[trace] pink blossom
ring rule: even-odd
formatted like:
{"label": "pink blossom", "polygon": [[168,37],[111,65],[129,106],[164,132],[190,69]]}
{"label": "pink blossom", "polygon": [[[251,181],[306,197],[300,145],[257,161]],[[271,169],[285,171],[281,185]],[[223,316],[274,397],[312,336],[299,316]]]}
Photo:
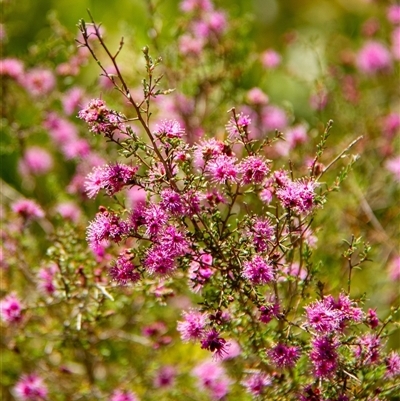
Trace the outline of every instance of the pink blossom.
{"label": "pink blossom", "polygon": [[400,357],[399,353],[393,351],[386,357],[385,361],[386,369],[385,377],[387,378],[391,378],[396,377],[400,375]]}
{"label": "pink blossom", "polygon": [[56,289],[54,277],[59,270],[57,266],[58,265],[52,264],[50,266],[40,269],[38,273],[38,286],[40,290],[49,295],[52,295],[55,291]]}
{"label": "pink blossom", "polygon": [[54,89],[56,82],[55,78],[52,72],[48,69],[34,68],[29,71],[22,77],[22,81],[21,83],[32,96],[37,97],[48,94]]}
{"label": "pink blossom", "polygon": [[272,265],[268,263],[268,261],[257,255],[250,261],[244,262],[242,275],[247,279],[254,285],[260,285],[265,284],[273,280],[274,280],[274,273]]}
{"label": "pink blossom", "polygon": [[204,11],[211,11],[213,8],[212,2],[209,0],[183,0],[180,4],[180,8],[183,12]]}
{"label": "pink blossom", "polygon": [[207,18],[207,22],[209,27],[211,31],[218,35],[221,35],[226,29],[227,25],[226,16],[224,12],[222,11],[213,11],[208,14]]}
{"label": "pink blossom", "polygon": [[8,76],[14,79],[19,80],[23,77],[24,68],[23,64],[20,60],[12,58],[8,58],[0,60],[0,75],[7,76]]}
{"label": "pink blossom", "polygon": [[22,307],[21,302],[17,296],[13,292],[4,298],[0,302],[0,316],[3,321],[7,323],[19,323],[22,319]]}
{"label": "pink blossom", "polygon": [[81,215],[81,211],[77,204],[73,202],[62,202],[57,205],[56,210],[63,218],[70,221],[76,224],[79,220]]}
{"label": "pink blossom", "polygon": [[186,55],[200,55],[203,49],[205,42],[204,44],[204,39],[200,37],[193,37],[193,36],[189,34],[185,34],[180,37],[178,43],[178,47],[181,54]]}
{"label": "pink blossom", "polygon": [[392,4],[394,5],[389,6],[387,10],[387,19],[393,24],[400,24],[400,5],[396,4]]}
{"label": "pink blossom", "polygon": [[73,140],[75,141],[66,142],[61,148],[61,150],[67,160],[75,159],[79,158],[83,158],[89,155],[91,149],[88,141],[80,138],[81,139]]}
{"label": "pink blossom", "polygon": [[400,255],[396,255],[389,263],[388,266],[388,270],[389,278],[394,281],[396,282],[400,281]]}
{"label": "pink blossom", "polygon": [[181,126],[178,121],[174,120],[163,120],[161,123],[156,125],[155,132],[156,136],[162,137],[173,138],[181,138],[185,132],[185,131]]}
{"label": "pink blossom", "polygon": [[53,165],[53,161],[51,156],[45,149],[35,146],[26,149],[25,153],[22,159],[19,163],[19,170],[22,175],[30,174],[35,175],[40,175],[48,173],[52,169]]}
{"label": "pink blossom", "polygon": [[385,163],[385,167],[389,172],[393,174],[394,178],[397,182],[400,182],[400,155],[387,160]]}
{"label": "pink blossom", "polygon": [[78,87],[74,87],[70,89],[63,95],[62,100],[63,109],[66,115],[72,115],[74,111],[76,111],[81,104],[84,98],[84,92],[82,88]]}
{"label": "pink blossom", "polygon": [[50,136],[56,145],[63,146],[67,143],[69,143],[77,140],[78,136],[78,132],[76,126],[69,121],[60,117],[56,113],[52,112],[48,113],[42,125],[49,131]]}
{"label": "pink blossom", "polygon": [[206,168],[206,172],[213,182],[221,184],[225,184],[227,182],[236,182],[237,177],[238,173],[238,168],[236,164],[235,165],[236,158],[227,156],[226,154],[222,154],[215,159],[209,161]]}
{"label": "pink blossom", "polygon": [[[103,89],[108,90],[112,90],[114,87],[114,85],[112,81],[106,75],[102,74],[99,78],[99,84]],[[107,67],[106,70],[107,74],[115,80],[116,80],[117,76],[116,78],[117,71],[114,66],[109,66],[111,67]]]}
{"label": "pink blossom", "polygon": [[129,207],[133,209],[134,208],[141,204],[145,204],[146,200],[146,191],[143,189],[137,186],[133,186],[133,187],[128,189],[127,194],[127,199]]}
{"label": "pink blossom", "polygon": [[133,283],[137,282],[140,278],[140,275],[137,269],[132,260],[132,256],[127,253],[121,253],[118,257],[113,265],[109,270],[109,274],[113,280],[117,282],[121,285],[125,285],[130,282]]}
{"label": "pink blossom", "polygon": [[259,105],[264,105],[268,103],[269,99],[267,95],[259,88],[255,87],[253,88],[247,92],[247,99],[250,104]]}
{"label": "pink blossom", "polygon": [[359,70],[364,73],[368,75],[373,75],[379,72],[384,72],[390,70],[392,66],[392,62],[390,53],[388,49],[384,45],[379,42],[375,41],[368,41],[357,54],[357,58],[356,63]]}
{"label": "pink blossom", "polygon": [[282,343],[279,343],[268,351],[267,354],[270,359],[274,365],[280,368],[289,368],[294,367],[296,363],[300,356],[300,348],[296,346],[289,346]]}
{"label": "pink blossom", "polygon": [[24,199],[23,199],[13,203],[12,208],[13,211],[26,219],[36,219],[44,217],[44,213],[42,209],[37,203],[32,200]]}
{"label": "pink blossom", "polygon": [[400,60],[400,27],[398,27],[394,29],[391,36],[391,40],[392,44],[391,49],[393,57],[396,60]]}
{"label": "pink blossom", "polygon": [[47,395],[48,391],[46,386],[43,382],[42,378],[35,374],[31,374],[27,375],[22,375],[20,379],[17,383],[14,388],[14,392],[17,398],[23,401],[42,401],[47,399]]}
{"label": "pink blossom", "polygon": [[325,89],[321,89],[311,95],[309,101],[310,105],[313,110],[321,111],[321,110],[325,109],[326,106],[328,102],[328,93]]}
{"label": "pink blossom", "polygon": [[116,389],[118,390],[114,390],[109,400],[110,401],[138,401],[138,399],[136,395],[132,392],[127,390],[122,390]]}
{"label": "pink blossom", "polygon": [[315,376],[318,378],[327,378],[332,376],[335,372],[337,368],[338,364],[338,354],[337,350],[339,346],[339,341],[335,337],[331,337],[327,335],[327,336],[316,337],[312,341],[312,348],[310,354],[310,358],[313,364]]}
{"label": "pink blossom", "polygon": [[261,119],[264,129],[268,131],[272,131],[277,130],[282,131],[287,126],[288,122],[286,114],[283,110],[278,107],[274,106],[266,106],[262,111]]}
{"label": "pink blossom", "polygon": [[251,123],[251,119],[249,115],[246,115],[242,113],[240,113],[235,117],[231,117],[231,118],[226,126],[226,129],[229,135],[229,139],[233,140],[234,139],[239,139],[243,134],[243,136],[247,136],[250,131],[249,132],[249,127]]}
{"label": "pink blossom", "polygon": [[263,395],[267,387],[271,386],[272,382],[272,378],[268,375],[259,371],[256,371],[248,376],[242,383],[248,393],[256,397]]}
{"label": "pink blossom", "polygon": [[194,157],[194,166],[199,169],[204,167],[205,164],[210,160],[214,159],[223,153],[224,147],[224,143],[213,138],[208,139],[200,141],[200,143],[195,146]]}
{"label": "pink blossom", "polygon": [[399,131],[400,127],[400,114],[395,112],[393,112],[384,117],[382,121],[382,130],[385,135],[389,138],[391,138],[395,136]]}
{"label": "pink blossom", "polygon": [[161,367],[157,372],[156,377],[155,375],[153,382],[153,386],[156,388],[165,388],[173,386],[175,381],[175,378],[177,374],[175,367],[174,367],[170,365],[168,365]]}
{"label": "pink blossom", "polygon": [[184,321],[178,321],[177,329],[180,333],[182,341],[199,340],[204,336],[206,324],[206,315],[198,311],[192,310],[187,312],[183,312],[182,315]]}
{"label": "pink blossom", "polygon": [[197,378],[197,383],[200,390],[207,391],[213,400],[220,400],[228,394],[229,388],[232,382],[227,376],[225,370],[222,365],[217,362],[211,361],[206,361],[197,366],[193,370],[192,374]]}
{"label": "pink blossom", "polygon": [[261,61],[264,67],[269,69],[273,69],[277,67],[281,62],[281,57],[277,52],[272,49],[268,49],[261,54]]}

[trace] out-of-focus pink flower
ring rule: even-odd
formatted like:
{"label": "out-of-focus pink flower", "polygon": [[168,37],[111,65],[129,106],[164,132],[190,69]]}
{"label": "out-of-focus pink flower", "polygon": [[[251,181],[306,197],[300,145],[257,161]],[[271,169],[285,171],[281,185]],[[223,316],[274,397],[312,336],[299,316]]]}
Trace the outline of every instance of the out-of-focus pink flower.
{"label": "out-of-focus pink flower", "polygon": [[306,126],[302,125],[297,125],[288,130],[285,135],[285,141],[278,141],[275,145],[275,149],[279,155],[284,156],[288,156],[290,151],[300,144],[305,143],[308,139]]}
{"label": "out-of-focus pink flower", "polygon": [[27,375],[22,375],[20,379],[17,383],[14,388],[14,392],[17,398],[23,401],[43,401],[47,399],[47,395],[48,391],[46,386],[43,382],[42,378],[35,374],[31,374]]}
{"label": "out-of-focus pink flower", "polygon": [[225,353],[221,356],[221,360],[227,360],[232,359],[240,355],[241,353],[241,349],[239,344],[234,340],[231,339],[227,340],[230,345],[227,348]]}
{"label": "out-of-focus pink flower", "polygon": [[394,137],[398,132],[400,128],[400,114],[395,112],[393,112],[384,117],[382,121],[382,130],[384,135],[388,137],[388,139],[390,139]]}
{"label": "out-of-focus pink flower", "polygon": [[57,205],[56,210],[63,218],[70,221],[76,224],[79,220],[81,215],[81,211],[77,205],[73,202],[62,202]]}
{"label": "out-of-focus pink flower", "polygon": [[397,28],[393,30],[391,37],[392,45],[391,49],[393,57],[396,60],[400,60],[400,27],[397,27]]}
{"label": "out-of-focus pink flower", "polygon": [[54,279],[55,274],[58,272],[58,268],[56,264],[52,264],[52,265],[43,268],[39,270],[38,275],[38,286],[40,290],[49,295],[51,295],[55,292],[56,288],[55,284]]}
{"label": "out-of-focus pink flower", "polygon": [[26,219],[31,219],[40,218],[44,217],[44,213],[42,209],[37,203],[32,200],[27,199],[23,199],[13,203],[12,208],[13,211]]}
{"label": "out-of-focus pink flower", "polygon": [[278,107],[274,106],[266,106],[262,111],[262,115],[261,117],[264,129],[268,131],[273,131],[276,129],[282,131],[288,125],[287,117],[284,111]]}
{"label": "out-of-focus pink flower", "polygon": [[382,43],[375,41],[368,41],[362,48],[357,55],[356,63],[359,70],[364,73],[368,75],[373,75],[379,72],[385,72],[390,70],[392,66],[391,54],[387,48]]}
{"label": "out-of-focus pink flower", "polygon": [[318,91],[312,94],[311,95],[309,101],[310,105],[313,110],[321,111],[325,108],[328,102],[328,94],[326,90],[327,89],[319,89]]}
{"label": "out-of-focus pink flower", "polygon": [[118,390],[114,390],[109,400],[110,401],[138,401],[138,399],[134,393],[130,391],[125,390],[121,390],[117,389]]}
{"label": "out-of-focus pink flower", "polygon": [[390,279],[394,281],[400,281],[400,255],[397,255],[389,262],[388,267],[388,271]]}
{"label": "out-of-focus pink flower", "polygon": [[400,182],[400,156],[396,156],[392,158],[387,160],[385,164],[386,169],[393,174],[396,181],[399,182]]}
{"label": "out-of-focus pink flower", "polygon": [[229,387],[232,382],[227,376],[225,370],[222,365],[217,362],[210,361],[206,361],[199,365],[194,369],[192,373],[197,379],[197,384],[200,390],[208,392],[213,400],[218,400],[223,398],[229,391]]}
{"label": "out-of-focus pink flower", "polygon": [[209,0],[183,0],[180,4],[180,8],[183,12],[204,11],[211,11],[213,8],[212,2]]}
{"label": "out-of-focus pink flower", "polygon": [[279,66],[281,62],[281,56],[275,51],[271,49],[268,49],[261,54],[261,61],[264,67],[269,69],[273,69]]}
{"label": "out-of-focus pink flower", "polygon": [[77,111],[80,106],[84,106],[81,103],[83,102],[84,96],[84,92],[82,88],[77,87],[73,87],[65,93],[63,97],[62,96],[62,101],[63,109],[66,115],[72,115],[74,111]]}
{"label": "out-of-focus pink flower", "polygon": [[178,43],[178,47],[181,54],[186,55],[200,55],[203,49],[204,45],[204,40],[200,37],[196,37],[196,38],[189,34],[185,34],[180,37]]}
{"label": "out-of-focus pink flower", "polygon": [[46,69],[39,68],[35,68],[28,71],[21,79],[22,81],[20,82],[32,96],[36,97],[48,94],[54,89],[56,82],[55,78],[53,74],[50,70]]}
{"label": "out-of-focus pink flower", "polygon": [[22,317],[22,307],[21,302],[15,294],[11,293],[11,294],[7,295],[4,299],[0,301],[0,316],[3,321],[7,323],[17,323],[21,321]]}
{"label": "out-of-focus pink flower", "polygon": [[53,161],[51,156],[45,149],[38,147],[34,146],[27,149],[22,159],[19,164],[19,170],[22,175],[28,174],[37,175],[45,174],[49,172],[53,166]]}
{"label": "out-of-focus pink flower", "polygon": [[[110,90],[114,88],[114,86],[112,82],[107,76],[103,75],[102,74],[99,78],[99,85],[105,90]],[[110,77],[114,77],[114,80],[118,78],[114,75],[118,74],[114,66],[111,66],[106,68],[107,74],[111,75],[110,76]]]}
{"label": "out-of-focus pink flower", "polygon": [[396,4],[390,5],[387,11],[387,19],[393,24],[400,24],[400,5]]}
{"label": "out-of-focus pink flower", "polygon": [[259,88],[258,87],[254,87],[247,92],[247,99],[250,104],[259,105],[263,105],[268,103],[269,99],[267,95]]}
{"label": "out-of-focus pink flower", "polygon": [[144,205],[146,201],[146,191],[138,186],[133,187],[127,191],[127,196],[128,206],[133,209],[139,206],[140,205]]}
{"label": "out-of-focus pink flower", "polygon": [[12,58],[8,58],[0,60],[0,75],[5,75],[15,79],[18,80],[23,76],[24,68],[23,64],[20,60]]}
{"label": "out-of-focus pink flower", "polygon": [[91,149],[88,141],[82,138],[71,141],[70,141],[64,144],[61,148],[61,150],[67,160],[79,158],[83,158],[89,155]]}
{"label": "out-of-focus pink flower", "polygon": [[379,30],[380,29],[380,25],[379,21],[375,18],[371,18],[364,22],[364,23],[362,27],[362,31],[363,35],[367,37],[371,37],[375,35]]}
{"label": "out-of-focus pink flower", "polygon": [[164,388],[172,386],[174,384],[175,378],[177,373],[175,368],[173,366],[167,365],[162,367],[161,367],[154,378],[153,382],[153,386],[156,388]]}

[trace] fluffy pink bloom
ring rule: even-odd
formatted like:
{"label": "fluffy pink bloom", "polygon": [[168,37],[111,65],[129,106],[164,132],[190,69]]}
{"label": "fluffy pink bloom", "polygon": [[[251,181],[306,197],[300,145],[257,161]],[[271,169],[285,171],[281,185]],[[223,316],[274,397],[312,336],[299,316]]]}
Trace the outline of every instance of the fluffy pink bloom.
{"label": "fluffy pink bloom", "polygon": [[34,68],[26,73],[22,78],[22,82],[21,82],[26,89],[32,96],[37,97],[48,94],[54,89],[56,82],[55,78],[53,74],[50,70],[38,68]]}
{"label": "fluffy pink bloom", "polygon": [[254,245],[257,252],[262,252],[267,250],[269,242],[273,241],[275,234],[275,229],[270,219],[256,218],[252,223],[247,233],[252,240]]}
{"label": "fluffy pink bloom", "polygon": [[22,319],[22,307],[21,302],[17,296],[13,292],[0,301],[0,316],[3,321],[7,323],[19,323]]}
{"label": "fluffy pink bloom", "polygon": [[23,199],[13,203],[12,208],[13,211],[26,219],[36,219],[44,217],[44,213],[42,209],[37,203],[32,200],[24,199]]}
{"label": "fluffy pink bloom", "polygon": [[272,385],[272,377],[262,372],[255,372],[248,376],[242,383],[248,393],[256,397],[263,395],[266,388]]}
{"label": "fluffy pink bloom", "polygon": [[134,283],[140,280],[140,275],[129,254],[123,253],[119,255],[114,264],[109,270],[109,274],[113,280],[117,282],[121,285],[125,285],[129,282]]}
{"label": "fluffy pink bloom", "polygon": [[24,155],[22,159],[19,164],[19,170],[21,174],[26,174],[39,175],[48,173],[52,169],[53,165],[53,161],[51,155],[44,149],[36,146],[32,146],[26,150]]}
{"label": "fluffy pink bloom", "polygon": [[184,321],[179,321],[177,325],[177,329],[180,333],[181,339],[184,341],[196,340],[200,340],[204,336],[206,325],[207,318],[205,314],[194,310],[192,310],[187,312],[183,312],[182,315]]}
{"label": "fluffy pink bloom", "polygon": [[27,375],[22,375],[20,379],[17,383],[14,388],[14,392],[17,398],[22,401],[42,401],[47,399],[47,395],[48,391],[46,386],[43,382],[42,378],[35,374],[31,374]]}
{"label": "fluffy pink bloom", "polygon": [[254,285],[260,285],[265,284],[273,280],[274,280],[274,274],[273,267],[265,260],[261,256],[256,255],[251,261],[244,262],[242,275],[247,279]]}
{"label": "fluffy pink bloom", "polygon": [[227,376],[225,370],[222,365],[217,362],[211,361],[206,361],[197,366],[193,370],[193,374],[197,379],[197,383],[200,390],[205,391],[209,394],[212,400],[219,400],[226,396],[229,391],[229,387],[232,382]]}
{"label": "fluffy pink bloom", "polygon": [[383,72],[387,71],[391,69],[392,65],[391,55],[388,49],[382,44],[378,42],[374,41],[368,41],[362,48],[358,53],[356,63],[359,70],[364,73],[368,75],[373,75],[379,72]]}
{"label": "fluffy pink bloom", "polygon": [[300,351],[299,347],[293,346],[288,346],[284,344],[280,343],[274,347],[270,349],[267,353],[268,356],[274,365],[280,368],[288,368],[293,367],[296,363],[300,356]]}
{"label": "fluffy pink bloom", "polygon": [[146,191],[143,189],[137,186],[133,186],[133,187],[128,189],[127,194],[127,202],[129,207],[133,209],[142,204],[142,205],[145,204],[146,200]]}
{"label": "fluffy pink bloom", "polygon": [[281,61],[281,56],[275,51],[271,49],[268,49],[261,54],[261,61],[264,67],[269,69],[273,69],[280,65]]}
{"label": "fluffy pink bloom", "polygon": [[215,33],[216,35],[220,35],[226,30],[227,26],[227,22],[225,13],[222,11],[211,11],[207,16],[206,21],[207,19],[207,24],[211,32]]}
{"label": "fluffy pink bloom", "polygon": [[337,350],[339,346],[339,341],[335,337],[325,336],[317,337],[312,340],[312,348],[310,354],[310,358],[313,364],[315,376],[318,378],[327,378],[333,375],[337,369],[338,363],[338,354]]}
{"label": "fluffy pink bloom", "polygon": [[316,186],[315,182],[311,180],[299,180],[297,181],[288,181],[285,185],[281,187],[276,190],[276,196],[280,201],[283,207],[291,209],[296,213],[307,213],[311,211],[314,205],[314,201],[315,195],[314,191]]}
{"label": "fluffy pink bloom", "polygon": [[398,352],[392,351],[386,358],[385,360],[386,370],[385,376],[388,378],[392,378],[400,375],[400,356]]}
{"label": "fluffy pink bloom", "polygon": [[225,155],[227,154],[223,154],[214,159],[209,161],[206,167],[206,172],[211,179],[214,183],[224,184],[227,182],[235,182],[237,178],[238,172],[238,168],[236,164],[236,158]]}
{"label": "fluffy pink bloom", "polygon": [[253,88],[247,92],[247,99],[250,104],[257,105],[264,105],[268,103],[269,99],[267,95],[259,88],[255,87]]}
{"label": "fluffy pink bloom", "polygon": [[119,163],[117,163],[99,167],[95,167],[90,174],[88,174],[85,184],[86,184],[86,190],[89,198],[95,197],[100,190],[104,189],[107,195],[111,196],[123,189],[124,186],[132,184],[138,168]]}
{"label": "fluffy pink bloom", "polygon": [[240,346],[237,341],[230,339],[229,339],[227,343],[229,344],[229,347],[227,347],[225,353],[221,356],[221,360],[226,361],[224,360],[229,360],[235,358],[241,354],[242,352]]}
{"label": "fluffy pink bloom", "polygon": [[181,126],[178,121],[174,120],[164,120],[160,122],[162,123],[156,125],[155,132],[156,135],[161,137],[165,136],[168,138],[181,138],[185,132],[185,131]]}
{"label": "fluffy pink bloom", "polygon": [[229,139],[234,140],[232,139],[237,139],[242,135],[247,136],[249,133],[249,127],[251,123],[251,119],[249,115],[246,115],[242,113],[238,113],[240,114],[236,115],[236,121],[234,117],[231,117],[231,118],[226,126],[226,129],[229,135],[228,134]]}
{"label": "fluffy pink bloom", "polygon": [[278,316],[280,312],[280,306],[278,301],[274,298],[270,298],[270,300],[263,305],[259,307],[259,309],[260,315],[259,320],[264,323],[269,323],[273,318]]}
{"label": "fluffy pink bloom", "polygon": [[267,162],[258,156],[249,156],[241,161],[238,168],[239,172],[242,176],[241,180],[243,184],[261,184],[268,173],[269,173],[270,169],[267,164]]}
{"label": "fluffy pink bloom", "polygon": [[164,276],[169,276],[177,267],[175,259],[175,255],[166,247],[161,244],[157,244],[151,248],[147,251],[146,256],[142,263],[148,272],[153,275]]}
{"label": "fluffy pink bloom", "polygon": [[400,5],[396,4],[390,5],[387,11],[387,19],[393,24],[400,24]]}
{"label": "fluffy pink bloom", "polygon": [[376,310],[372,309],[369,309],[366,317],[366,321],[369,326],[373,329],[377,328],[379,325],[379,319],[377,315]]}
{"label": "fluffy pink bloom", "polygon": [[368,365],[373,364],[379,362],[380,356],[381,347],[380,338],[376,334],[368,333],[360,337],[359,337],[354,350],[355,356],[360,359],[361,359],[363,364]]}
{"label": "fluffy pink bloom", "polygon": [[78,87],[73,87],[64,94],[61,100],[62,100],[63,109],[65,114],[69,116],[73,114],[79,107],[84,98],[84,92],[82,88]]}
{"label": "fluffy pink bloom", "polygon": [[91,151],[90,146],[87,140],[81,138],[73,141],[68,142],[62,145],[61,150],[67,160],[69,160],[79,158],[83,158],[89,155],[90,151]]}
{"label": "fluffy pink bloom", "polygon": [[114,390],[109,400],[110,401],[138,401],[138,399],[136,395],[132,392],[127,390],[122,390],[116,389],[118,390]]}
{"label": "fluffy pink bloom", "polygon": [[12,58],[8,58],[0,60],[0,75],[7,76],[8,76],[14,79],[19,80],[23,77],[24,68],[23,64],[20,60]]}
{"label": "fluffy pink bloom", "polygon": [[400,156],[396,156],[392,158],[387,160],[385,163],[385,167],[389,172],[393,174],[394,177],[397,182],[400,182]]}
{"label": "fluffy pink bloom", "polygon": [[224,143],[213,138],[201,141],[200,143],[195,146],[194,157],[194,166],[197,168],[203,168],[206,163],[210,160],[214,159],[223,153],[224,147]]}
{"label": "fluffy pink bloom", "polygon": [[262,111],[261,119],[262,119],[263,128],[268,131],[272,131],[277,130],[282,131],[287,126],[288,122],[285,112],[281,109],[275,106],[266,106]]}

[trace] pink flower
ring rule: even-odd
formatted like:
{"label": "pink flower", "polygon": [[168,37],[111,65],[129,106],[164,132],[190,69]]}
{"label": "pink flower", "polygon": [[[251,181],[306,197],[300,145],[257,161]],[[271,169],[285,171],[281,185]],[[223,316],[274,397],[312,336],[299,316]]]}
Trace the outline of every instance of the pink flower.
{"label": "pink flower", "polygon": [[390,138],[394,137],[399,130],[400,126],[400,114],[395,112],[393,112],[384,117],[382,121],[382,130],[385,135],[389,138]]}
{"label": "pink flower", "polygon": [[235,182],[238,174],[238,169],[236,163],[235,165],[236,158],[232,157],[223,154],[214,159],[210,160],[207,165],[206,172],[211,179],[214,183],[224,184],[227,182]]}
{"label": "pink flower", "polygon": [[23,159],[19,162],[19,170],[22,175],[27,174],[39,175],[44,174],[50,171],[53,166],[53,161],[51,156],[45,149],[38,147],[34,146],[26,149]]}
{"label": "pink flower", "polygon": [[55,113],[52,112],[47,114],[46,118],[43,124],[44,127],[49,130],[50,136],[57,146],[65,146],[66,143],[69,143],[77,140],[78,136],[78,132],[76,127],[71,122],[60,117]]}
{"label": "pink flower", "polygon": [[247,99],[250,104],[259,105],[264,105],[268,103],[269,99],[267,95],[259,88],[255,87],[253,88],[247,92]]}
{"label": "pink flower", "polygon": [[321,111],[325,108],[328,102],[328,93],[325,89],[321,89],[311,95],[309,101],[310,105],[313,110]]}
{"label": "pink flower", "polygon": [[385,360],[386,367],[386,371],[385,376],[388,378],[392,378],[400,375],[400,356],[398,352],[392,351],[387,357]]}
{"label": "pink flower", "polygon": [[127,253],[122,253],[117,258],[114,265],[109,269],[109,274],[113,280],[117,282],[121,285],[125,285],[129,282],[135,283],[140,280],[140,275],[132,261],[132,257]]}
{"label": "pink flower", "polygon": [[276,190],[276,195],[279,200],[284,208],[291,209],[297,214],[304,213],[309,213],[312,209],[314,205],[314,201],[315,195],[314,191],[316,186],[316,182],[309,180],[300,180],[296,181],[288,181],[285,185],[281,187]]}
{"label": "pink flower", "polygon": [[271,386],[272,382],[272,378],[268,375],[264,373],[257,371],[248,376],[248,378],[241,383],[246,389],[248,393],[256,397],[260,396],[264,394],[265,388]]}
{"label": "pink flower", "polygon": [[194,166],[197,168],[203,168],[206,163],[210,160],[214,159],[223,153],[224,147],[224,143],[213,138],[207,140],[203,140],[198,144],[196,145],[194,153]]}
{"label": "pink flower", "polygon": [[287,118],[285,112],[281,109],[275,106],[266,106],[262,111],[261,117],[263,126],[265,130],[270,131],[278,130],[281,131],[286,127],[288,123]]}
{"label": "pink flower", "polygon": [[38,68],[36,68],[27,72],[22,78],[22,84],[26,89],[32,96],[37,97],[48,94],[50,92],[54,89],[56,82],[55,78],[53,74],[50,70]]}
{"label": "pink flower", "polygon": [[39,283],[38,286],[40,290],[47,294],[52,295],[56,290],[55,281],[54,283],[54,278],[59,269],[58,269],[57,265],[53,264],[49,266],[41,269],[40,269],[38,273],[38,279]]}
{"label": "pink flower", "polygon": [[250,261],[244,262],[242,275],[247,279],[254,285],[260,285],[265,284],[273,280],[274,280],[274,274],[273,267],[265,260],[261,257],[257,255]]}
{"label": "pink flower", "polygon": [[174,385],[175,378],[177,373],[175,368],[173,366],[168,365],[161,367],[157,372],[156,377],[155,375],[153,382],[153,386],[156,388],[165,388],[170,387]]}
{"label": "pink flower", "polygon": [[400,5],[396,4],[390,5],[387,11],[387,19],[393,24],[400,24]]}
{"label": "pink flower", "polygon": [[[99,78],[99,85],[105,90],[111,90],[115,87],[114,86],[113,82],[103,73]],[[114,66],[110,66],[106,68],[106,70],[107,74],[115,80],[117,79],[117,71]]]}
{"label": "pink flower", "polygon": [[20,60],[12,58],[8,58],[0,60],[0,75],[7,76],[8,76],[14,79],[19,80],[23,77],[24,68],[23,64]]}
{"label": "pink flower", "polygon": [[185,131],[181,126],[178,121],[174,120],[163,120],[160,124],[156,125],[155,133],[156,135],[161,137],[165,136],[168,138],[181,138],[185,132]]}
{"label": "pink flower", "polygon": [[7,295],[4,299],[0,301],[0,316],[3,321],[7,323],[19,323],[22,319],[22,306],[20,301],[14,293],[10,293],[12,294]]}
{"label": "pink flower", "polygon": [[228,134],[229,139],[233,140],[234,139],[238,139],[242,136],[247,136],[249,133],[249,127],[251,123],[251,119],[249,115],[246,115],[242,113],[238,113],[240,114],[236,115],[236,120],[233,116],[231,118],[226,126],[226,129],[229,135]]}
{"label": "pink flower", "polygon": [[261,54],[261,61],[264,67],[269,69],[273,69],[277,67],[281,62],[281,56],[275,51],[271,49],[268,49]]}
{"label": "pink flower", "polygon": [[392,54],[394,59],[396,60],[400,60],[400,27],[397,27],[397,28],[393,30],[391,37],[392,46],[391,47]]}
{"label": "pink flower", "polygon": [[76,111],[81,104],[83,100],[84,96],[84,92],[82,88],[77,87],[73,87],[65,93],[63,97],[62,96],[62,101],[63,109],[66,115],[72,115],[74,111]]}
{"label": "pink flower", "polygon": [[362,48],[358,53],[356,63],[359,70],[364,73],[368,75],[373,75],[379,72],[384,72],[390,70],[392,66],[392,62],[390,53],[388,49],[382,44],[378,42],[374,41],[368,41]]}
{"label": "pink flower", "polygon": [[41,207],[32,200],[24,199],[17,201],[12,205],[12,210],[26,219],[38,219],[44,217],[44,213]]}
{"label": "pink flower", "polygon": [[204,336],[206,324],[206,315],[198,311],[192,310],[191,311],[182,313],[182,317],[184,318],[184,321],[178,321],[177,329],[180,333],[182,341],[199,340]]}
{"label": "pink flower", "polygon": [[396,255],[389,263],[388,268],[388,272],[390,279],[396,282],[396,281],[400,281],[400,255]]}
{"label": "pink flower", "polygon": [[293,346],[288,346],[284,344],[280,343],[274,347],[267,352],[267,354],[274,365],[280,368],[289,368],[293,367],[296,363],[300,356],[300,351],[299,347]]}
{"label": "pink flower", "polygon": [[197,383],[200,390],[207,391],[213,400],[219,400],[223,398],[228,394],[229,388],[231,384],[231,380],[227,376],[225,370],[222,365],[217,362],[210,361],[206,361],[197,366],[193,370],[193,374],[197,379]]}
{"label": "pink flower", "polygon": [[200,55],[202,51],[205,44],[203,38],[199,37],[193,37],[193,36],[189,34],[185,34],[180,37],[178,43],[178,47],[181,54],[186,55]]}
{"label": "pink flower", "polygon": [[387,160],[385,163],[385,167],[389,172],[393,174],[394,177],[397,182],[400,182],[400,155]]}
{"label": "pink flower", "polygon": [[212,2],[209,0],[183,0],[180,4],[180,8],[183,12],[204,11],[211,11],[213,8]]}
{"label": "pink flower", "polygon": [[320,337],[316,337],[312,342],[312,348],[310,354],[310,358],[313,364],[315,376],[318,378],[326,378],[332,376],[335,372],[337,368],[338,364],[338,354],[337,350],[339,346],[339,342],[336,338],[327,336]]}
{"label": "pink flower", "polygon": [[109,400],[110,401],[138,401],[138,399],[136,395],[132,392],[127,390],[122,390],[116,389],[118,390],[114,390]]}
{"label": "pink flower", "polygon": [[22,375],[20,379],[17,383],[14,388],[14,392],[17,398],[23,401],[42,401],[47,399],[47,395],[48,391],[46,386],[43,382],[42,378],[35,374],[31,374],[27,375]]}

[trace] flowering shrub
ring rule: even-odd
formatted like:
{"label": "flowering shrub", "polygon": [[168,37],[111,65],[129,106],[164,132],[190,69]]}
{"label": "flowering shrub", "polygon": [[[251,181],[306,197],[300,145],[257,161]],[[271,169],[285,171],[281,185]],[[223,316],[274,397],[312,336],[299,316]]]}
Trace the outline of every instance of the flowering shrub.
{"label": "flowering shrub", "polygon": [[[3,182],[1,270],[2,276],[0,315],[4,329],[3,354],[6,367],[2,381],[5,397],[23,400],[187,400],[395,400],[399,390],[400,358],[394,338],[398,330],[398,296],[388,283],[399,279],[394,227],[398,218],[393,200],[398,192],[398,158],[394,139],[400,127],[400,117],[392,103],[393,87],[386,90],[385,106],[377,105],[377,115],[358,116],[358,123],[372,127],[364,132],[352,120],[355,110],[341,111],[341,105],[356,105],[366,112],[376,91],[398,72],[398,56],[394,47],[400,7],[388,7],[386,19],[394,38],[375,37],[378,21],[367,20],[361,29],[366,39],[350,53],[343,52],[331,68],[330,77],[313,87],[309,98],[315,129],[282,107],[270,103],[270,96],[258,87],[248,87],[239,78],[260,67],[269,74],[284,68],[285,58],[271,47],[258,54],[241,44],[240,20],[229,20],[228,14],[208,0],[183,0],[173,44],[165,44],[165,59],[152,57],[149,46],[142,47],[143,78],[138,86],[122,60],[124,40],[115,51],[108,43],[105,31],[90,15],[90,22],[79,21],[78,49],[55,56],[53,68],[40,63],[27,70],[22,61],[11,57],[0,60],[0,70],[4,83],[5,144],[18,156],[13,164],[23,182],[17,186]],[[389,191],[388,204],[394,208],[376,215],[357,181],[379,165],[387,170],[383,187],[370,186],[370,192]],[[353,198],[346,199],[346,181],[383,245],[371,234],[371,228],[346,211],[355,235],[345,232],[346,240],[341,250],[336,238],[338,209],[350,207]],[[388,262],[386,288],[363,285],[363,269],[383,254]],[[72,83],[92,57],[101,73],[102,96]],[[332,119],[322,124],[324,110],[338,115],[339,127],[354,128],[354,134],[338,135]],[[153,48],[160,49],[161,32],[157,32],[157,12],[150,1],[153,29]],[[375,241],[379,252],[360,237],[360,230]],[[370,302],[369,289],[374,298],[386,298],[376,306]],[[33,111],[23,118],[27,104],[33,104]]]}

